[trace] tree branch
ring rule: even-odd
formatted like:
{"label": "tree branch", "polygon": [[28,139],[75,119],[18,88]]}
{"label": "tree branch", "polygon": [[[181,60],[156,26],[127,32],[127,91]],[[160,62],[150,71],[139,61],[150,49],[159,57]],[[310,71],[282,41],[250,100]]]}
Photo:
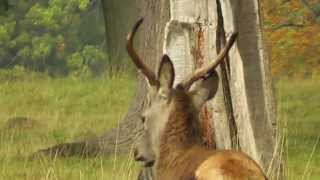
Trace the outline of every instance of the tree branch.
{"label": "tree branch", "polygon": [[278,30],[284,28],[302,28],[306,26],[303,24],[297,24],[290,22],[284,22],[286,23],[279,24],[275,26],[274,26],[270,29],[274,30]]}

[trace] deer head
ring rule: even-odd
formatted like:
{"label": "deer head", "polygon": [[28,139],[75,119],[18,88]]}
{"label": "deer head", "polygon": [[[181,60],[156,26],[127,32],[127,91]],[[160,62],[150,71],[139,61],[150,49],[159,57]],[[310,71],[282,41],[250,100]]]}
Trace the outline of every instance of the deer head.
{"label": "deer head", "polygon": [[[213,97],[217,91],[219,79],[215,69],[217,66],[224,58],[234,42],[236,38],[237,34],[232,34],[224,48],[213,62],[197,70],[188,76],[174,87],[175,72],[173,64],[168,55],[163,55],[157,74],[156,74],[145,65],[133,48],[133,40],[138,28],[144,20],[140,19],[134,26],[132,31],[127,37],[127,51],[140,72],[145,76],[149,84],[149,89],[148,96],[150,103],[149,107],[145,109],[141,116],[141,121],[143,124],[144,130],[141,138],[138,142],[135,152],[135,159],[144,162],[144,166],[152,166],[159,153],[159,148],[162,138],[164,137],[165,129],[168,125],[169,121],[172,116],[191,116],[196,119],[200,110],[204,103]],[[197,122],[194,121],[192,126],[197,130]]]}

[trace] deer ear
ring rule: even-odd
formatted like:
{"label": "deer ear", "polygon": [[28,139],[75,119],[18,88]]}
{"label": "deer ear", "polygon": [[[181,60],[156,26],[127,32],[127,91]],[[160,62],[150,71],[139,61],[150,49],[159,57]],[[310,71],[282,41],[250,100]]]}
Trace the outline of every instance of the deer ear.
{"label": "deer ear", "polygon": [[219,79],[218,75],[216,71],[213,71],[209,76],[204,79],[198,80],[200,81],[196,83],[190,91],[189,93],[190,93],[192,100],[196,108],[199,109],[203,106],[204,103],[212,98],[213,98],[217,91],[219,83]]}
{"label": "deer ear", "polygon": [[168,89],[172,88],[175,76],[175,74],[173,64],[168,55],[164,55],[162,58],[159,69],[158,74],[158,79],[160,84],[160,88],[167,89]]}

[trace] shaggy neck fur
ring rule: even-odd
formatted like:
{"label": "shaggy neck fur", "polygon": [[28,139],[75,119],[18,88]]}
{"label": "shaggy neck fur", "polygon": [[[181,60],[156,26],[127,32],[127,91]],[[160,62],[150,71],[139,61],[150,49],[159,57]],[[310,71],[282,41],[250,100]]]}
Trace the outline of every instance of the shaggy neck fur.
{"label": "shaggy neck fur", "polygon": [[158,171],[162,169],[166,169],[171,167],[175,167],[179,162],[179,158],[185,151],[187,149],[195,145],[200,145],[200,134],[199,129],[198,116],[192,103],[190,97],[182,90],[178,89],[173,91],[170,102],[170,109],[171,109],[168,121],[162,134],[160,142],[159,153],[158,157],[157,166]]}
{"label": "shaggy neck fur", "polygon": [[198,113],[195,108],[189,96],[182,90],[177,89],[173,91],[169,105],[170,112],[168,120],[163,131],[160,139],[159,152],[156,156],[155,175],[156,180],[185,180],[208,179],[249,179],[266,180],[265,176],[258,165],[250,158],[244,154],[234,151],[213,151],[208,149],[201,145],[199,129]]}

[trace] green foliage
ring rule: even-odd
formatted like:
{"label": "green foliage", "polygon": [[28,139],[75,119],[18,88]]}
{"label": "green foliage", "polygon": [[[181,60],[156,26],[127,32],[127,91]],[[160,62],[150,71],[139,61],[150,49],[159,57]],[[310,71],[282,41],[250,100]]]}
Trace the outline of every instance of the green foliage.
{"label": "green foliage", "polygon": [[[104,39],[104,31],[103,18],[99,12],[98,8],[88,10],[90,4],[90,0],[72,0],[68,1],[62,0],[50,0],[48,1],[38,0],[30,2],[23,0],[13,6],[7,14],[7,16],[0,16],[0,68],[12,68],[17,65],[22,66],[33,71],[43,72],[47,72],[52,75],[67,74],[71,74],[75,75],[80,74],[87,73],[91,75],[99,75],[105,70],[109,58],[101,45]],[[87,29],[91,29],[90,33]]]}
{"label": "green foliage", "polygon": [[6,69],[0,70],[0,81],[1,83],[6,82],[8,82],[20,80],[25,80],[27,81],[35,79],[39,79],[47,76],[46,75],[46,74],[36,72],[32,71],[31,71],[27,69],[22,66],[17,65],[13,67],[15,68],[10,69]]}
{"label": "green foliage", "polygon": [[1,0],[0,3],[0,14],[4,14],[9,8],[9,4],[8,0]]}
{"label": "green foliage", "polygon": [[96,47],[91,45],[87,45],[80,51],[74,53],[69,56],[67,60],[67,67],[74,73],[72,74],[78,76],[81,74],[87,74],[89,70],[90,72],[94,72],[97,74],[102,73],[105,68],[105,59],[107,59],[108,58],[106,54],[102,52],[101,51],[100,49]]}

